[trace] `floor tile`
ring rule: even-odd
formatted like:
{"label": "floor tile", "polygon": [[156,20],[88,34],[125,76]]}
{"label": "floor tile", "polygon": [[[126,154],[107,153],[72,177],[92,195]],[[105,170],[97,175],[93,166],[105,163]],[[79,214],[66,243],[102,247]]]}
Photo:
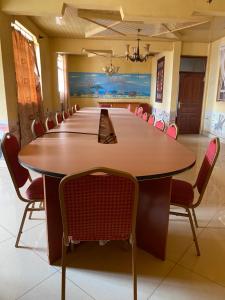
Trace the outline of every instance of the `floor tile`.
{"label": "floor tile", "polygon": [[204,300],[225,300],[225,288],[218,285],[206,279],[180,267],[181,266],[176,266],[168,276],[157,289],[154,293],[149,299],[150,300]]}
{"label": "floor tile", "polygon": [[[97,243],[84,243],[76,247],[76,249],[73,254],[69,257],[70,268],[68,268],[67,277],[95,298],[101,300],[132,299],[132,288],[131,265],[131,252],[129,249],[125,250],[123,242],[111,242],[101,248]],[[152,257],[151,255],[142,250],[138,250],[137,261],[138,283],[138,300],[146,299],[151,293],[160,281],[169,271],[174,265],[171,261],[162,261]]]}
{"label": "floor tile", "polygon": [[[17,299],[24,300],[40,300],[44,299],[49,300],[60,300],[61,298],[61,273],[57,272],[34,288],[27,293],[23,296]],[[68,279],[66,282],[66,299],[69,300],[93,300],[93,298],[88,295],[78,287],[70,281]]]}
{"label": "floor tile", "polygon": [[43,280],[48,277],[57,270],[50,266],[30,250],[19,248],[14,248],[15,239],[11,240],[0,243],[0,292],[0,300],[13,300],[22,295],[26,291],[33,287]]}
{"label": "floor tile", "polygon": [[0,243],[11,238],[13,238],[13,236],[3,228],[0,226]]}
{"label": "floor tile", "polygon": [[205,228],[202,232],[198,237],[199,244],[201,253],[201,257],[197,257],[195,247],[194,245],[187,251],[179,263],[180,265],[184,266],[192,271],[208,278],[216,282],[225,286],[225,268],[223,267],[225,264],[225,230],[217,229]]}

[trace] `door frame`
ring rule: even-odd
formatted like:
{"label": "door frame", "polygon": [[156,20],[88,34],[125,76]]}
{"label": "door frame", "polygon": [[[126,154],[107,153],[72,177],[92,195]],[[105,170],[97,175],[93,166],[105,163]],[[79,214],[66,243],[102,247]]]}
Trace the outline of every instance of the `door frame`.
{"label": "door frame", "polygon": [[[180,56],[180,60],[181,62],[181,58],[203,58],[205,61],[205,69],[204,84],[203,95],[202,99],[201,118],[200,123],[199,134],[202,134],[204,126],[204,118],[205,112],[206,100],[208,85],[209,63],[208,65],[209,58],[208,60],[208,55],[182,55]],[[179,96],[180,84],[180,73],[184,72],[184,71],[180,71],[180,67],[179,69],[179,80],[178,87],[177,102],[176,119],[177,121],[178,111]],[[187,73],[204,73],[202,72],[192,72],[185,71]]]}

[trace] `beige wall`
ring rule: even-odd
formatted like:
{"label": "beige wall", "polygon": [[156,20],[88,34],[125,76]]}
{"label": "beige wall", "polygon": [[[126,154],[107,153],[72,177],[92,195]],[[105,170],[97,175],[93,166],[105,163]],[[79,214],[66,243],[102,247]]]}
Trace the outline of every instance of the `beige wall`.
{"label": "beige wall", "polygon": [[215,135],[220,137],[225,141],[225,130],[224,126],[225,120],[225,102],[221,101],[217,101],[217,92],[219,75],[220,59],[220,47],[225,45],[225,37],[212,43],[209,48],[208,71],[206,78],[205,105],[205,111],[203,117],[203,130],[205,133]]}
{"label": "beige wall", "polygon": [[[180,60],[181,48],[181,42],[173,42],[173,51],[165,51],[159,54],[153,58],[152,63],[152,88],[151,86],[152,93],[151,102],[153,109],[154,114],[155,114],[157,119],[164,119],[168,123],[174,121],[176,112],[176,106],[178,93],[179,73]],[[157,62],[161,57],[165,57],[164,76],[163,95],[163,99],[162,103],[155,102],[156,90],[156,80],[157,66]]]}
{"label": "beige wall", "polygon": [[[97,57],[99,56],[89,58],[85,56],[77,55],[68,55],[68,72],[92,72],[103,73],[102,68],[110,63],[110,59],[103,57]],[[144,63],[133,63],[125,60],[125,58],[113,58],[112,63],[115,65],[120,67],[119,73],[139,73],[141,74],[146,73],[151,74],[151,59]],[[100,99],[98,98],[79,98],[71,97],[70,100],[71,104],[78,103],[81,107],[86,106],[97,106]],[[149,102],[151,99],[126,99],[128,98],[123,99],[108,99],[105,101],[110,101],[119,102],[123,101],[128,102],[135,102],[139,101],[144,102]]]}

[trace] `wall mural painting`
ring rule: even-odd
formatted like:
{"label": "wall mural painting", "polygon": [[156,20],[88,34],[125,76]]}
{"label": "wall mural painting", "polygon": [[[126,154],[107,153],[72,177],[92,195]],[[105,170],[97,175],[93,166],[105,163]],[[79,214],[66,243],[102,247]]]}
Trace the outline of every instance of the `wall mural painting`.
{"label": "wall mural painting", "polygon": [[217,101],[225,101],[225,46],[222,46],[220,49],[220,64],[219,79],[218,86],[217,97]]}
{"label": "wall mural painting", "polygon": [[149,74],[114,74],[113,76],[109,76],[103,73],[97,73],[75,72],[69,72],[69,88],[71,97],[88,98],[139,98],[137,99],[150,97],[151,75]]}

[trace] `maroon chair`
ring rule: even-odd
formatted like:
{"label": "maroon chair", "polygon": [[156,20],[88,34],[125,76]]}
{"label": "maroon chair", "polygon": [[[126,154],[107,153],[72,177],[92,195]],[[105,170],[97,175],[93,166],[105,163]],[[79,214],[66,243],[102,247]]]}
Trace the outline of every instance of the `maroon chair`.
{"label": "maroon chair", "polygon": [[139,107],[137,112],[137,116],[141,118],[142,118],[143,112],[143,108],[141,107]]}
{"label": "maroon chair", "polygon": [[47,118],[45,123],[46,127],[46,128],[48,131],[54,128],[55,127],[55,123],[53,119],[49,118]]}
{"label": "maroon chair", "polygon": [[133,283],[134,299],[137,299],[136,266],[135,254],[136,246],[135,230],[136,224],[137,203],[138,195],[138,181],[130,174],[106,168],[96,168],[84,172],[67,176],[60,181],[59,192],[63,228],[62,249],[62,295],[61,299],[65,299],[66,251],[67,249],[74,240],[85,241],[112,240],[128,240],[131,236],[132,252],[132,263]]}
{"label": "maroon chair", "polygon": [[[172,182],[171,201],[171,205],[180,207],[185,209],[186,213],[170,211],[170,214],[180,216],[188,217],[189,219],[198,256],[200,255],[200,252],[198,243],[192,218],[191,213],[192,210],[194,221],[197,228],[198,226],[197,220],[195,212],[195,208],[199,206],[201,202],[212,172],[220,151],[220,143],[219,138],[215,138],[210,141],[198,175],[196,181],[194,185],[182,180],[173,179]],[[195,202],[194,191],[196,188],[199,196]]]}
{"label": "maroon chair", "polygon": [[178,129],[176,125],[177,124],[171,123],[173,124],[170,124],[166,131],[166,134],[170,137],[176,140],[178,135]]}
{"label": "maroon chair", "polygon": [[45,133],[45,129],[42,123],[39,119],[35,119],[35,121],[34,119],[31,125],[31,130],[34,138],[36,138],[44,135]]}
{"label": "maroon chair", "polygon": [[72,111],[74,115],[76,112],[75,106],[72,106]]}
{"label": "maroon chair", "polygon": [[[15,247],[18,247],[23,228],[27,213],[30,212],[30,219],[32,212],[36,211],[40,211],[44,210],[43,206],[44,200],[44,193],[43,178],[41,177],[32,180],[28,170],[19,164],[18,158],[18,154],[20,150],[19,144],[16,138],[13,134],[6,133],[3,138],[1,145],[2,151],[12,180],[18,197],[21,200],[26,203],[21,223],[17,237]],[[31,182],[25,192],[26,197],[22,196],[20,190],[25,184],[28,180]],[[39,203],[39,208],[35,208],[35,203]]]}
{"label": "maroon chair", "polygon": [[68,110],[70,116],[74,115],[73,114],[73,112],[72,108]]}
{"label": "maroon chair", "polygon": [[148,113],[146,112],[142,115],[142,119],[147,122],[148,120]]}
{"label": "maroon chair", "polygon": [[160,130],[163,131],[164,131],[165,127],[165,123],[164,120],[159,120],[155,123],[155,127]]}
{"label": "maroon chair", "polygon": [[57,112],[56,115],[55,119],[56,117],[56,124],[58,125],[62,123],[63,121],[63,116],[61,112]]}
{"label": "maroon chair", "polygon": [[148,123],[150,125],[154,125],[155,121],[155,116],[153,114],[149,116]]}
{"label": "maroon chair", "polygon": [[76,111],[80,110],[80,106],[77,104],[75,104],[75,109]]}
{"label": "maroon chair", "polygon": [[63,111],[63,118],[65,121],[68,117],[69,119],[69,113],[65,111]]}
{"label": "maroon chair", "polygon": [[138,106],[136,107],[135,108],[134,114],[137,116],[138,116],[138,109],[139,107]]}

